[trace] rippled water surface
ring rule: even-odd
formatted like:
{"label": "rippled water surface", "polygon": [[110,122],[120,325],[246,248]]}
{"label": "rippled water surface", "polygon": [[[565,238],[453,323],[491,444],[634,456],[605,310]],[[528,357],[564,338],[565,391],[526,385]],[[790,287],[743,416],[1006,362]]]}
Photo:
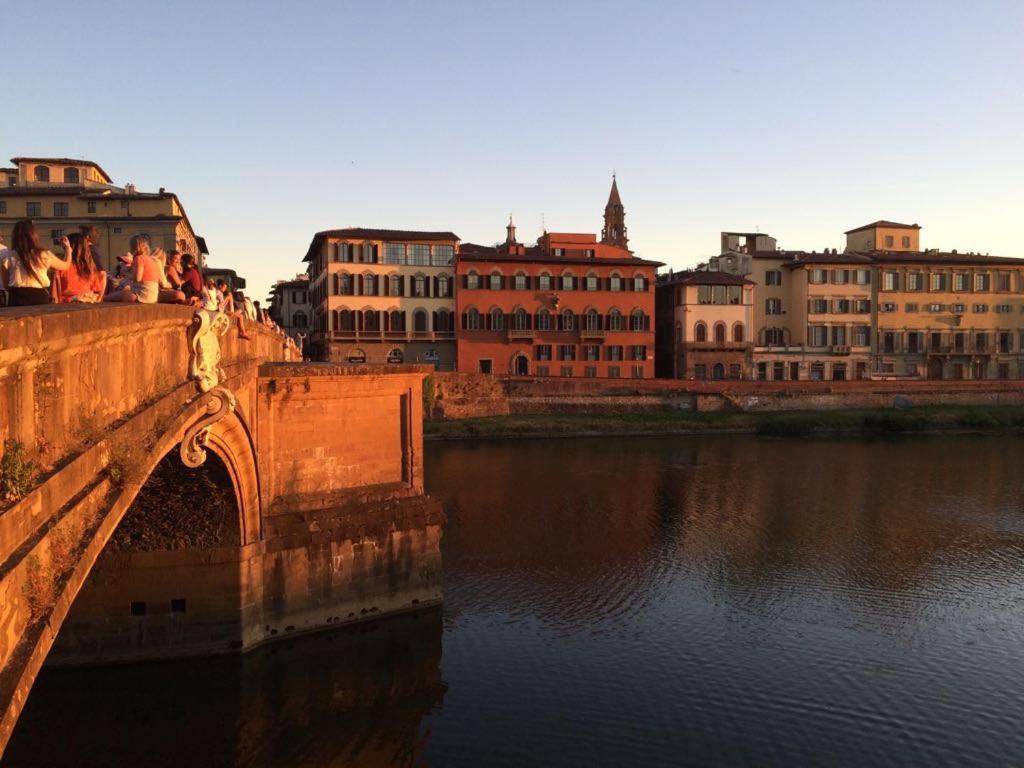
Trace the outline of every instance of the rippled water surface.
{"label": "rippled water surface", "polygon": [[236,659],[43,674],[9,750],[9,765],[512,765],[987,766],[1024,765],[1024,445],[1020,438],[929,438],[883,442],[714,437],[428,445],[428,489],[445,502],[449,518],[444,541],[445,609],[358,632],[335,633],[279,645]]}

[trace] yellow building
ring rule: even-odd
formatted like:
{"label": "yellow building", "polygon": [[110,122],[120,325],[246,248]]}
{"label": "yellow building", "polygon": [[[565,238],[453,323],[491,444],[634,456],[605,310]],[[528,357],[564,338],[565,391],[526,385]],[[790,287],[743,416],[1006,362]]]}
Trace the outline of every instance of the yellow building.
{"label": "yellow building", "polygon": [[116,258],[128,250],[130,238],[137,234],[147,234],[154,245],[168,251],[175,249],[201,257],[207,253],[205,242],[196,235],[181,203],[175,194],[162,189],[154,193],[139,192],[133,185],[115,186],[110,177],[98,164],[87,160],[18,157],[11,160],[15,167],[0,169],[0,240],[9,244],[14,222],[24,219],[31,219],[39,230],[44,244],[55,244],[64,236],[78,230],[82,226],[95,226],[101,235],[97,246],[102,268],[114,270]]}
{"label": "yellow building", "polygon": [[815,252],[777,250],[768,236],[723,233],[724,252],[710,261],[709,268],[746,276],[755,284],[754,310],[755,344],[752,355],[756,378],[774,380],[888,378],[980,379],[1024,377],[1024,259],[994,257],[980,254],[920,250],[920,226],[881,221],[848,231],[846,249]]}
{"label": "yellow building", "polygon": [[454,233],[352,228],[319,232],[314,236],[304,260],[309,263],[311,301],[313,316],[311,354],[322,359],[336,362],[429,363],[441,370],[454,370],[456,357],[455,338],[454,260],[460,240]]}

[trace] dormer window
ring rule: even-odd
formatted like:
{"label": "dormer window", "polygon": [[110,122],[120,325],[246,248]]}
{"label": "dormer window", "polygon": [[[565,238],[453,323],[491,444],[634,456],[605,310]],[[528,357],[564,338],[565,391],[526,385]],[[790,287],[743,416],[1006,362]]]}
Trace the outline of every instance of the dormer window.
{"label": "dormer window", "polygon": [[78,184],[80,181],[80,174],[78,168],[69,167],[64,169],[64,182],[70,184]]}
{"label": "dormer window", "polygon": [[34,177],[36,182],[50,182],[50,170],[48,166],[42,165],[37,165],[34,170]]}

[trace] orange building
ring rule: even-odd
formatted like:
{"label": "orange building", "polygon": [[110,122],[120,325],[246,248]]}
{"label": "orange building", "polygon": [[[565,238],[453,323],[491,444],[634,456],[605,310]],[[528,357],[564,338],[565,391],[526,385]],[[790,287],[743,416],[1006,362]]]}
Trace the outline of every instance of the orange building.
{"label": "orange building", "polygon": [[654,290],[656,270],[662,263],[636,258],[628,248],[623,208],[614,178],[600,242],[594,234],[544,233],[533,247],[518,243],[511,218],[505,243],[492,248],[468,243],[460,245],[456,264],[457,362],[458,371],[519,375],[616,378],[654,378]]}

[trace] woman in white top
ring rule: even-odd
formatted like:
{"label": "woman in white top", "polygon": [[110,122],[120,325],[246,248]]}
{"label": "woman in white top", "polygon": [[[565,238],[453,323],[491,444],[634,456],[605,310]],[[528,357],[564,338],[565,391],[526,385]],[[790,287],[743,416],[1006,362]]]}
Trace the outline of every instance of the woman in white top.
{"label": "woman in white top", "polygon": [[0,263],[0,275],[8,291],[8,306],[25,306],[49,304],[51,300],[50,269],[61,271],[67,270],[70,265],[71,248],[68,238],[64,237],[61,242],[66,259],[60,259],[50,251],[40,248],[38,233],[33,223],[27,219],[15,223],[12,235],[12,249],[5,252]]}

